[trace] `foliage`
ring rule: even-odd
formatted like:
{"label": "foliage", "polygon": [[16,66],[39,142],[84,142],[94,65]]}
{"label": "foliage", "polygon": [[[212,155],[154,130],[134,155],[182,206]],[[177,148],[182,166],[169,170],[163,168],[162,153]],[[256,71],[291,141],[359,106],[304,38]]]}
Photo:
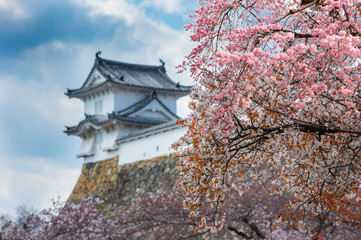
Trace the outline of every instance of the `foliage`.
{"label": "foliage", "polygon": [[[248,179],[241,183],[233,184],[231,190],[227,192],[228,204],[220,207],[226,214],[222,221],[223,227],[219,232],[205,231],[194,232],[198,222],[203,223],[205,219],[213,213],[214,209],[208,207],[201,210],[199,214],[184,210],[181,205],[184,196],[175,190],[160,191],[156,193],[148,193],[138,190],[138,199],[128,206],[108,205],[98,199],[91,197],[86,198],[77,203],[67,203],[63,205],[55,200],[53,208],[38,213],[33,212],[19,222],[4,219],[1,231],[4,233],[4,238],[8,240],[23,239],[35,240],[62,239],[141,239],[271,239],[279,240],[285,239],[309,239],[313,231],[317,231],[328,239],[356,239],[361,232],[351,224],[337,225],[329,219],[325,220],[308,218],[304,221],[305,228],[300,229],[287,223],[275,226],[277,216],[288,200],[286,196],[269,196],[268,191],[271,186],[271,179],[268,171],[257,181]],[[334,216],[330,212],[330,217]]]}
{"label": "foliage", "polygon": [[[277,0],[200,0],[200,7],[193,16],[196,21],[185,27],[192,32],[191,40],[198,43],[181,67],[190,69],[196,84],[191,93],[190,118],[184,122],[189,128],[188,133],[175,145],[182,148],[183,161],[179,164],[181,172],[180,184],[183,190],[193,196],[185,201],[185,208],[198,213],[207,203],[217,209],[226,202],[226,193],[234,182],[248,174],[256,178],[260,175],[256,166],[270,164],[279,171],[273,182],[273,193],[291,194],[287,207],[293,211],[285,211],[284,219],[302,220],[306,213],[312,213],[315,218],[326,219],[329,212],[333,212],[335,220],[352,223],[361,226],[361,193],[360,189],[361,139],[360,103],[361,39],[361,2],[357,0],[317,0],[311,1]],[[223,226],[215,220],[199,226],[202,231]]]}
{"label": "foliage", "polygon": [[28,203],[24,203],[16,207],[16,217],[15,221],[19,224],[23,224],[25,219],[29,216],[35,213],[36,213],[36,211],[32,205]]}
{"label": "foliage", "polygon": [[116,228],[114,221],[109,221],[103,213],[96,208],[102,201],[89,197],[84,199],[83,199],[78,203],[67,203],[63,206],[59,201],[53,201],[53,208],[41,211],[40,213],[33,213],[29,215],[21,222],[13,222],[10,220],[2,220],[4,221],[2,225],[3,238],[8,239],[29,239],[33,240],[60,239],[108,239],[119,234],[119,229]]}

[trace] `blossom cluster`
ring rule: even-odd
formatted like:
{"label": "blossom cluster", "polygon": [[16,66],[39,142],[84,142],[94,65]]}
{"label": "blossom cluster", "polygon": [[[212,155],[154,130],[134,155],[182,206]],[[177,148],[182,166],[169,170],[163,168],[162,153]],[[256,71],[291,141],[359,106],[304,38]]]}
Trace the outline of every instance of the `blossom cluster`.
{"label": "blossom cluster", "polygon": [[208,232],[200,231],[195,232],[196,223],[207,225],[212,219],[213,208],[205,207],[199,213],[186,211],[181,207],[183,196],[178,189],[164,189],[160,191],[148,193],[138,189],[138,198],[131,204],[122,207],[113,202],[104,202],[92,197],[85,198],[76,203],[61,204],[55,201],[52,208],[39,212],[26,212],[21,218],[14,221],[4,219],[0,222],[3,239],[12,240],[18,239],[41,240],[56,239],[60,240],[79,239],[164,239],[271,239],[279,240],[296,239],[309,239],[316,232],[328,239],[355,239],[361,234],[361,230],[351,224],[343,224],[333,221],[334,213],[330,212],[323,218],[312,218],[310,214],[304,214],[304,220],[296,224],[289,222],[280,224],[277,217],[287,203],[288,196],[268,195],[268,191],[272,188],[271,182],[276,171],[269,166],[267,171],[262,171],[263,175],[258,179],[246,178],[241,181],[234,182],[227,193],[227,204],[219,207],[224,213],[216,223],[223,226],[218,232],[216,227],[211,228]]}
{"label": "blossom cluster", "polygon": [[[277,0],[200,0],[200,7],[192,17],[196,20],[185,28],[192,32],[191,39],[199,44],[187,57],[181,68],[189,68],[196,84],[191,93],[192,100],[189,106],[193,111],[184,123],[189,127],[188,132],[174,147],[181,147],[183,159],[179,166],[181,172],[180,185],[186,193],[195,196],[186,200],[185,206],[192,211],[199,212],[207,203],[217,209],[226,203],[226,193],[234,181],[247,175],[257,178],[260,174],[256,167],[268,163],[280,170],[273,182],[273,193],[292,195],[287,207],[295,211],[288,216],[299,220],[303,217],[298,211],[303,208],[317,216],[322,216],[331,211],[337,211],[335,218],[361,225],[361,190],[361,123],[360,119],[361,51],[361,2],[357,0],[289,1]],[[199,225],[201,230],[222,227],[214,221]]]}

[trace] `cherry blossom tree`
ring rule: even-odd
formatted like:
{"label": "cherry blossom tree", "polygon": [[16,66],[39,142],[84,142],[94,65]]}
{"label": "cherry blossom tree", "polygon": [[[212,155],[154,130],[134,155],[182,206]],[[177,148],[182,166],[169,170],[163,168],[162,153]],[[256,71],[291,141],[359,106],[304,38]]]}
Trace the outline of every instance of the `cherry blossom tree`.
{"label": "cherry blossom tree", "polygon": [[190,212],[183,209],[181,205],[184,196],[177,190],[166,189],[154,193],[138,192],[138,197],[133,203],[126,206],[118,206],[114,203],[104,202],[92,197],[85,198],[76,203],[59,204],[56,200],[53,208],[38,213],[34,212],[29,213],[20,221],[3,220],[2,231],[6,240],[23,239],[38,240],[61,239],[165,239],[273,239],[277,240],[288,239],[309,239],[315,231],[322,235],[327,239],[357,239],[361,232],[357,227],[351,224],[345,225],[338,225],[328,220],[314,219],[309,216],[305,219],[303,228],[299,228],[287,223],[276,225],[278,214],[284,207],[288,200],[287,196],[268,195],[268,190],[272,187],[271,183],[269,170],[256,180],[250,178],[233,184],[227,194],[228,201],[226,205],[220,206],[221,210],[226,214],[223,219],[223,228],[218,232],[206,231],[194,232],[198,222],[202,222],[206,217],[210,222],[214,208],[206,207],[197,214],[193,212],[189,218]]}
{"label": "cherry blossom tree", "polygon": [[361,61],[361,0],[199,0],[201,6],[192,16],[196,21],[185,27],[192,32],[191,39],[199,44],[187,57],[180,70],[189,68],[196,84],[190,95],[192,100],[189,106],[193,110],[188,120],[181,122],[189,127],[187,134],[176,144],[182,151],[180,187],[191,196],[183,203],[185,207],[196,214],[207,205],[212,206],[216,213],[212,221],[207,221],[205,216],[199,227],[200,231],[221,229],[224,217],[219,210],[225,203],[227,193],[232,187],[232,183],[248,175],[256,179],[260,174],[260,166],[271,166],[278,170],[272,189],[273,194],[289,194],[288,211],[279,217],[284,220],[294,219],[294,224],[301,224],[305,215],[310,214],[325,222],[332,211],[333,220],[361,226],[361,193],[360,189],[361,139],[360,103]]}
{"label": "cherry blossom tree", "polygon": [[64,205],[57,201],[53,201],[53,208],[41,211],[39,214],[35,212],[28,215],[20,222],[14,222],[9,219],[3,219],[2,226],[3,238],[8,240],[17,239],[42,240],[55,239],[112,239],[116,236],[120,236],[120,229],[116,227],[116,219],[107,218],[98,208],[103,201],[89,197],[83,199],[78,203],[67,203]]}

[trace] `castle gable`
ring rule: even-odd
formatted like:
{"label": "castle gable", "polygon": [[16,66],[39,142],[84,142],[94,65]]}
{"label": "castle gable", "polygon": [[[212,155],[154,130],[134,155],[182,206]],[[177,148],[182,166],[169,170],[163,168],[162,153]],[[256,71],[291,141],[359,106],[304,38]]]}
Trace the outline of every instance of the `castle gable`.
{"label": "castle gable", "polygon": [[97,68],[94,67],[91,71],[87,79],[84,83],[82,88],[88,88],[92,86],[100,85],[100,84],[105,82],[107,79],[99,72]]}
{"label": "castle gable", "polygon": [[140,101],[123,110],[114,113],[118,116],[124,117],[128,117],[134,119],[144,119],[164,121],[164,122],[178,119],[179,117],[169,109],[165,105],[157,96],[156,92],[154,90],[151,94]]}

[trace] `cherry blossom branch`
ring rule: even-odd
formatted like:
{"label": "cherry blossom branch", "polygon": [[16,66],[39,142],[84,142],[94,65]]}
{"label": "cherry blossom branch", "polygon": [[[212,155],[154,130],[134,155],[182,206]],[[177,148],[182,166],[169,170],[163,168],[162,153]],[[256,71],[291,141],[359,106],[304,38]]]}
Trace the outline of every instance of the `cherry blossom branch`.
{"label": "cherry blossom branch", "polygon": [[316,132],[324,134],[325,133],[336,133],[341,132],[355,134],[361,134],[361,131],[356,131],[338,128],[339,127],[331,127],[324,125],[318,124],[297,119],[286,114],[280,111],[264,106],[262,106],[258,101],[252,100],[266,110],[270,112],[279,114],[294,122],[299,129],[305,132]]}
{"label": "cherry blossom branch", "polygon": [[311,34],[304,34],[295,32],[290,30],[284,29],[275,29],[277,30],[272,30],[271,33],[274,32],[280,32],[293,33],[296,38],[308,38],[317,37],[317,34],[316,36]]}
{"label": "cherry blossom branch", "polygon": [[[197,13],[197,24],[193,26],[193,39],[201,43],[189,56],[186,65],[190,67],[197,85],[192,96],[192,113],[188,121],[190,130],[177,144],[184,147],[181,183],[184,191],[197,196],[189,201],[190,208],[195,211],[205,202],[215,202],[217,196],[224,195],[229,184],[250,174],[256,178],[260,173],[256,167],[270,162],[279,168],[274,184],[276,193],[288,193],[294,198],[289,203],[289,209],[296,214],[299,206],[315,215],[323,213],[327,206],[336,208],[338,218],[361,224],[361,214],[357,214],[350,206],[361,212],[361,201],[347,196],[359,196],[357,184],[361,184],[360,152],[357,146],[361,146],[361,118],[360,88],[361,80],[359,71],[361,52],[359,4],[358,0],[322,1],[303,0],[300,7],[289,9],[296,4],[288,1],[273,1],[270,5],[263,1],[253,1],[247,6],[240,6],[238,1],[217,0],[207,1],[200,0],[203,7]],[[201,229],[208,229],[207,223],[203,221]],[[319,4],[312,12],[305,9]],[[250,236],[248,232],[230,225]],[[216,42],[218,51],[211,48]],[[218,26],[216,33],[210,26]],[[229,8],[233,10],[225,14]]]}
{"label": "cherry blossom branch", "polygon": [[288,13],[280,18],[274,22],[274,24],[278,23],[287,17],[296,13],[304,10],[316,4],[319,0],[315,0],[315,1],[309,3],[298,9],[290,9]]}
{"label": "cherry blossom branch", "polygon": [[244,238],[245,239],[250,239],[252,238],[245,233],[241,231],[238,231],[236,228],[229,226],[226,228],[231,231],[236,233],[238,235]]}

